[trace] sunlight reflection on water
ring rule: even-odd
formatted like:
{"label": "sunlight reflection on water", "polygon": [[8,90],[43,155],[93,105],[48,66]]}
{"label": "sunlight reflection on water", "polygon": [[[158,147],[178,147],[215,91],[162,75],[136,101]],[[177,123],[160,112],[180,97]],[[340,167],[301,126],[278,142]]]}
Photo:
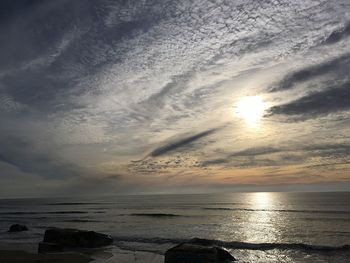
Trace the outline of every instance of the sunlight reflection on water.
{"label": "sunlight reflection on water", "polygon": [[247,223],[251,226],[243,228],[243,235],[247,242],[258,242],[256,243],[265,242],[273,242],[278,241],[278,231],[277,226],[279,225],[274,222],[279,219],[275,215],[269,211],[274,208],[276,200],[275,201],[276,195],[270,193],[260,192],[262,193],[253,193],[249,195],[250,199],[250,209],[254,212],[247,213]]}

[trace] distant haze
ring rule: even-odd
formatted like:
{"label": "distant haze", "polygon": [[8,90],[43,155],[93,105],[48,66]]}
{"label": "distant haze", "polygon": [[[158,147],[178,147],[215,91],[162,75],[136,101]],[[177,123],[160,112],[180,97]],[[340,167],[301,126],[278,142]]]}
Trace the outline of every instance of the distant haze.
{"label": "distant haze", "polygon": [[202,1],[140,0],[136,1],[86,0],[69,1],[65,0],[0,1],[0,197],[138,193],[195,193],[225,191],[327,191],[350,190],[350,0]]}

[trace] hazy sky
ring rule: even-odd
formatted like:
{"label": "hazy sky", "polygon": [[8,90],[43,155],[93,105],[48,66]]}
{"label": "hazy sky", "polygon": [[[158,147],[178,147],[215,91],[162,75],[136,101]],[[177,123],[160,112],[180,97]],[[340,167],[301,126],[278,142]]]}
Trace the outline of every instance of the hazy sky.
{"label": "hazy sky", "polygon": [[135,1],[109,0],[51,0],[8,0],[0,3],[0,197],[20,196],[162,192],[199,192],[223,190],[247,191],[252,190],[350,190],[350,0],[282,0],[262,1],[258,0],[196,1],[139,0]]}

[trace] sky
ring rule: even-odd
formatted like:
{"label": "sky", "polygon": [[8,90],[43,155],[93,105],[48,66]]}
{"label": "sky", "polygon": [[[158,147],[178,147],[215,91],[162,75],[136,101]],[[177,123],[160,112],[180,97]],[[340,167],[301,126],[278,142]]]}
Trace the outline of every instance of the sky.
{"label": "sky", "polygon": [[140,0],[134,1],[86,0],[3,0],[0,6],[0,197],[56,196],[139,193],[194,193],[224,191],[323,191],[350,190],[350,2],[346,0],[237,0],[233,1],[181,0]]}

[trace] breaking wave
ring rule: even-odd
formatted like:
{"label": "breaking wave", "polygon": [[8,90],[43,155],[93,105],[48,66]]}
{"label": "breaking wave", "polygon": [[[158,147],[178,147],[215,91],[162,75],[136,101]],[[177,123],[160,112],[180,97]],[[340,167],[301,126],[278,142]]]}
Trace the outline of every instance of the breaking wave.
{"label": "breaking wave", "polygon": [[98,203],[94,202],[96,203],[86,202],[64,202],[60,203],[50,203],[46,205],[55,206],[68,206],[85,205],[97,205],[106,204],[104,203]]}
{"label": "breaking wave", "polygon": [[232,241],[226,241],[206,239],[193,239],[189,240],[185,239],[178,239],[156,238],[130,237],[114,237],[116,247],[123,246],[125,249],[125,244],[121,244],[118,242],[132,242],[141,243],[166,244],[177,244],[189,241],[197,244],[204,245],[214,245],[223,247],[229,249],[256,250],[271,250],[275,249],[284,250],[298,250],[312,252],[322,252],[345,251],[350,251],[350,245],[335,246],[319,245],[314,245],[302,243],[255,243]]}
{"label": "breaking wave", "polygon": [[21,211],[23,212],[1,212],[0,215],[39,215],[56,214],[80,214],[97,213],[106,213],[103,211],[94,211],[90,212],[86,211],[55,211],[41,212],[37,212],[31,211],[25,212]]}
{"label": "breaking wave", "polygon": [[164,217],[181,217],[182,215],[173,214],[169,213],[131,213],[133,214],[128,214],[128,215],[132,216],[136,216],[153,217],[161,218]]}
{"label": "breaking wave", "polygon": [[283,209],[258,209],[240,208],[236,208],[216,207],[218,208],[212,207],[204,207],[201,209],[206,210],[214,210],[221,211],[219,210],[226,211],[239,211],[258,212],[280,212],[299,213],[313,213],[332,214],[350,214],[350,211],[343,211],[319,210],[303,210]]}

